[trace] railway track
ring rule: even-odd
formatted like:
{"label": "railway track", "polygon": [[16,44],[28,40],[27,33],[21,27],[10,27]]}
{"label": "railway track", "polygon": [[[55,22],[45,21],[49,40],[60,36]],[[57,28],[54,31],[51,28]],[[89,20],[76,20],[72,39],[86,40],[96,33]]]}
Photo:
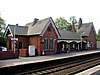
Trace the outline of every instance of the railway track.
{"label": "railway track", "polygon": [[93,54],[90,55],[77,57],[73,57],[69,59],[64,59],[58,60],[47,62],[45,63],[41,66],[38,65],[37,67],[25,70],[23,72],[19,71],[19,73],[14,74],[17,75],[66,75],[64,74],[72,75],[79,72],[92,67],[96,65],[100,64],[100,55],[98,54],[91,55]]}

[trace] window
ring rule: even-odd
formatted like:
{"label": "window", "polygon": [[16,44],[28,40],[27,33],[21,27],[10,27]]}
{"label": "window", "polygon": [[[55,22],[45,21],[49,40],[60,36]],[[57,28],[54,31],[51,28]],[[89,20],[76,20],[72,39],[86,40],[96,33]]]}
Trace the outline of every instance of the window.
{"label": "window", "polygon": [[44,49],[47,50],[48,50],[48,39],[46,37],[44,40]]}
{"label": "window", "polygon": [[47,29],[47,31],[51,32],[51,28],[50,25]]}
{"label": "window", "polygon": [[91,47],[94,47],[94,43],[92,41],[91,43]]}
{"label": "window", "polygon": [[9,49],[11,49],[11,39],[9,39]]}
{"label": "window", "polygon": [[73,44],[73,48],[75,48],[75,44]]}
{"label": "window", "polygon": [[90,42],[87,42],[87,47],[90,47]]}
{"label": "window", "polygon": [[50,50],[53,50],[53,39],[50,39]]}

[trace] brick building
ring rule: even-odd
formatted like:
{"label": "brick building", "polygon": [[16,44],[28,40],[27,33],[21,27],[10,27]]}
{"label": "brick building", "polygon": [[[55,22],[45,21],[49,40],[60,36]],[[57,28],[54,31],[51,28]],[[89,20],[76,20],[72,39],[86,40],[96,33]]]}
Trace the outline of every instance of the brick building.
{"label": "brick building", "polygon": [[65,52],[69,50],[71,51],[76,50],[87,50],[96,49],[96,34],[94,26],[92,22],[88,23],[82,23],[82,21],[80,18],[79,23],[78,25],[74,25],[74,22],[72,26],[72,31],[60,30],[57,29],[51,17],[48,17],[50,18],[46,18],[41,20],[35,18],[33,22],[29,23],[28,23],[24,26],[12,25],[8,25],[5,32],[5,38],[6,36],[8,40],[7,41],[7,45],[8,51],[13,51],[15,54],[18,53],[18,55],[23,56],[29,56],[28,54],[29,50],[29,46],[32,45],[35,47],[35,54],[37,55],[50,54],[54,54],[60,51],[64,51]]}
{"label": "brick building", "polygon": [[[27,56],[29,55],[25,53],[28,53],[29,46],[32,45],[35,47],[35,54],[38,55],[42,55],[42,53],[45,54],[52,54],[57,53],[57,40],[59,36],[60,38],[60,35],[57,28],[56,27],[51,17],[45,19],[39,20],[35,18],[33,22],[26,24],[26,26],[22,26],[8,25],[6,30],[5,35],[8,39],[7,42],[7,46],[8,50],[14,50],[14,41],[15,43],[15,50],[19,50],[19,55],[23,56]],[[15,42],[14,39],[14,33],[15,35]]]}
{"label": "brick building", "polygon": [[96,38],[96,34],[94,26],[92,22],[86,23],[82,23],[82,19],[80,17],[79,22],[79,24],[75,25],[73,23],[72,27],[72,31],[60,30],[59,31],[61,35],[62,36],[58,38],[58,50],[63,50],[64,48],[65,51],[69,50],[73,51],[71,50],[87,50],[96,49],[97,47]]}

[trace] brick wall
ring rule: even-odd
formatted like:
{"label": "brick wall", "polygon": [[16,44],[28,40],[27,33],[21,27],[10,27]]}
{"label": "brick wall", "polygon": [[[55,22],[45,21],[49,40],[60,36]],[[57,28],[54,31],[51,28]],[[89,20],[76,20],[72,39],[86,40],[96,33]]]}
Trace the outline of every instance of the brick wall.
{"label": "brick wall", "polygon": [[18,58],[18,51],[17,49],[15,55],[13,50],[9,50],[7,51],[0,51],[0,59],[9,59],[14,58]]}
{"label": "brick wall", "polygon": [[[57,39],[58,37],[53,27],[51,26],[53,25],[50,25],[51,31],[46,30],[46,31],[42,37],[40,38],[42,43],[42,39],[43,41],[46,37],[48,40],[50,39],[52,38],[53,39],[54,47],[54,51],[50,52],[50,50],[47,51],[46,54],[53,54],[57,52]],[[41,51],[44,50],[44,45],[45,44],[41,43]],[[48,45],[49,44],[51,43],[48,41]],[[49,45],[48,46],[49,49]]]}
{"label": "brick wall", "polygon": [[41,54],[40,51],[40,36],[30,36],[29,39],[29,45],[34,45],[36,50],[36,54],[40,55]]}
{"label": "brick wall", "polygon": [[94,47],[87,48],[89,49],[87,50],[96,49],[97,48],[97,44],[96,37],[92,29],[90,32],[89,38],[88,36],[88,41],[91,42],[93,42],[94,46]]}
{"label": "brick wall", "polygon": [[16,36],[17,39],[18,37],[18,43],[21,42],[22,42],[23,46],[21,47],[26,48],[28,48],[29,40],[30,39],[26,36]]}

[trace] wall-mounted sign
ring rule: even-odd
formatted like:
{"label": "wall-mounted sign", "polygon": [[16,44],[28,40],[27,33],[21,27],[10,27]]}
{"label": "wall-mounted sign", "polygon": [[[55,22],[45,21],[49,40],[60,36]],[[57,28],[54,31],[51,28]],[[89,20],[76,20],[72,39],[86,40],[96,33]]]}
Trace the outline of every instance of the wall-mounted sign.
{"label": "wall-mounted sign", "polygon": [[18,38],[11,38],[12,41],[15,41],[13,40],[18,41]]}

